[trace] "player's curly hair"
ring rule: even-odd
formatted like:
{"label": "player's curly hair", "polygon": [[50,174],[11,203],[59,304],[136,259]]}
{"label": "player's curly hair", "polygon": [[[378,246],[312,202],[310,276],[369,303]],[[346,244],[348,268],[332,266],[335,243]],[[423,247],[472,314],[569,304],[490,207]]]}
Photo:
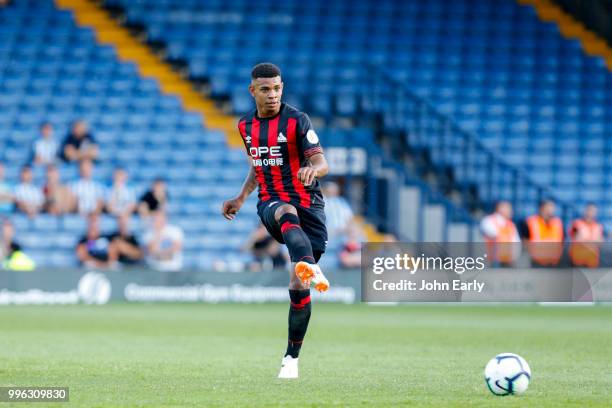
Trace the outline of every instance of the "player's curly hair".
{"label": "player's curly hair", "polygon": [[263,78],[273,78],[277,76],[281,76],[281,71],[279,67],[274,64],[267,62],[263,63],[260,63],[254,66],[251,72],[252,79]]}

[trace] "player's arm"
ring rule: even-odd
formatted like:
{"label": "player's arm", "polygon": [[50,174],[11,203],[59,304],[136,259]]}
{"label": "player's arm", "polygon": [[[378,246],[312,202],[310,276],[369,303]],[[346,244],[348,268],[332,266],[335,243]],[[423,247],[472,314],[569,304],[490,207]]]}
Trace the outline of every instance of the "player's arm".
{"label": "player's arm", "polygon": [[248,197],[257,187],[257,182],[255,176],[255,170],[252,164],[250,166],[249,172],[246,177],[241,189],[239,193],[235,198],[228,200],[223,203],[222,214],[226,219],[231,220],[235,218],[235,213],[236,215]]}
{"label": "player's arm", "polygon": [[309,158],[309,166],[303,167],[299,169],[297,174],[298,180],[306,186],[308,186],[312,184],[315,178],[320,178],[328,174],[329,168],[328,164],[323,153],[317,153]]}
{"label": "player's arm", "polygon": [[328,172],[329,168],[317,135],[307,114],[303,113],[298,117],[298,133],[300,136],[300,146],[305,157],[308,161],[307,165],[299,169],[297,175],[298,180],[306,186],[313,184],[315,178],[319,178],[325,176]]}

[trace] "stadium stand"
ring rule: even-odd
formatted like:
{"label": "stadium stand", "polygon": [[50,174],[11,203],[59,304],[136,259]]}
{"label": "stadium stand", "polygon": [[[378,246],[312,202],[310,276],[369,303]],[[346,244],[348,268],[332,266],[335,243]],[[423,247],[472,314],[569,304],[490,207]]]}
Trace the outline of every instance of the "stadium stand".
{"label": "stadium stand", "polygon": [[[242,112],[251,105],[243,89],[251,63],[264,59],[274,60],[284,68],[288,92],[287,99],[320,116],[355,116],[368,112],[363,96],[371,76],[371,63],[383,65],[392,77],[406,84],[413,93],[430,101],[436,110],[454,119],[461,129],[476,133],[482,142],[511,166],[523,169],[538,186],[553,186],[552,193],[562,202],[580,204],[591,200],[606,205],[610,200],[610,170],[605,158],[611,147],[605,136],[612,124],[609,95],[612,79],[602,59],[585,55],[578,40],[564,40],[555,24],[541,22],[533,9],[508,0],[492,2],[485,0],[382,1],[362,0],[353,2],[316,0],[305,3],[294,0],[284,2],[210,1],[205,4],[197,1],[107,0],[107,5],[125,7],[128,21],[145,27],[150,41],[165,43],[169,59],[186,61],[192,77],[210,81],[212,96],[231,98],[235,112]],[[517,204],[518,217],[534,212],[537,193],[525,193]],[[507,198],[512,182],[509,176],[497,180],[500,198]],[[612,214],[607,210],[601,215],[609,227],[612,222]],[[274,42],[266,41],[273,31]]]}
{"label": "stadium stand", "polygon": [[[106,7],[125,9],[128,23],[145,28],[149,43],[164,44],[169,61],[185,61],[192,79],[209,83],[212,97],[229,100],[236,115],[253,106],[245,88],[251,65],[265,59],[282,66],[287,89],[286,100],[327,121],[336,117],[356,118],[379,112],[436,122],[420,128],[417,138],[405,121],[401,125],[409,149],[428,148],[435,165],[450,167],[460,182],[466,158],[451,142],[452,158],[438,154],[423,139],[440,140],[434,125],[447,122],[459,134],[475,134],[479,144],[512,173],[518,168],[529,176],[515,206],[519,217],[533,212],[540,191],[532,186],[553,186],[551,192],[564,203],[599,202],[608,230],[612,224],[610,167],[605,158],[612,148],[605,136],[612,124],[609,95],[612,80],[603,60],[583,54],[579,42],[562,39],[556,25],[539,22],[533,9],[509,1],[493,2],[478,0],[412,2],[360,0],[354,2],[315,0],[307,3],[290,0],[282,3],[237,1],[105,0]],[[246,205],[239,219],[227,224],[217,215],[221,198],[232,195],[247,171],[242,150],[228,148],[224,134],[206,127],[201,115],[186,110],[178,97],[164,94],[155,80],[141,77],[135,64],[120,61],[114,48],[96,43],[93,31],[76,25],[72,13],[57,9],[50,0],[23,0],[0,10],[0,129],[1,160],[7,165],[6,180],[16,181],[19,168],[31,158],[30,146],[43,119],[52,122],[60,139],[75,118],[88,121],[101,151],[95,174],[107,185],[116,166],[126,168],[138,196],[155,177],[163,176],[170,183],[170,218],[187,232],[185,262],[188,267],[208,267],[220,256],[241,260],[240,246],[257,221],[253,205]],[[28,217],[13,216],[19,238],[40,265],[63,266],[75,264],[72,252],[77,236],[85,230],[85,221],[77,215]],[[492,181],[474,178],[483,206],[498,198],[507,198],[517,183],[512,177],[502,176]],[[447,213],[446,224],[456,219],[467,220],[465,212],[408,172],[404,180],[418,188],[428,202],[441,203]],[[323,143],[351,145],[353,134],[365,135],[365,145],[375,153],[373,133],[362,129],[320,132]],[[387,90],[378,95],[383,103],[371,103],[373,77],[398,91],[391,99]],[[399,93],[435,112],[424,116],[403,110],[405,99],[396,99]],[[370,204],[364,211],[370,217],[382,217],[375,207],[379,190],[368,188]],[[78,172],[74,166],[61,165],[62,181],[74,181]],[[114,220],[104,216],[102,229],[114,230]],[[42,185],[45,169],[35,167],[35,180]],[[397,127],[387,116],[384,131]],[[135,218],[132,226],[142,231],[141,222]],[[485,161],[473,160],[469,166],[485,165]],[[266,39],[274,32],[274,46]],[[375,76],[373,67],[385,67]],[[393,225],[393,214],[384,214]],[[440,237],[450,236],[447,227]]]}
{"label": "stadium stand", "polygon": [[[0,155],[6,166],[6,179],[15,183],[21,166],[29,161],[31,142],[37,137],[39,124],[44,120],[52,122],[60,139],[66,134],[72,121],[79,118],[87,120],[100,147],[100,160],[96,167],[97,180],[109,186],[113,169],[119,165],[127,170],[137,194],[142,193],[153,179],[160,176],[167,179],[172,200],[169,206],[170,219],[190,233],[184,261],[188,267],[210,266],[215,258],[229,254],[240,260],[239,244],[257,222],[253,205],[246,205],[241,218],[230,224],[218,217],[221,199],[234,193],[236,183],[240,183],[247,169],[243,151],[227,149],[224,136],[219,132],[206,130],[200,116],[184,110],[177,98],[162,94],[155,81],[141,78],[133,64],[120,63],[113,48],[96,44],[92,31],[75,25],[72,14],[55,8],[50,0],[27,0],[13,3],[0,11]],[[85,230],[85,220],[77,214],[58,217],[43,214],[33,219],[15,213],[11,218],[16,226],[18,239],[40,266],[69,266],[75,264],[74,249],[77,239]],[[62,181],[67,182],[77,179],[78,171],[75,165],[61,165]],[[108,233],[115,229],[115,220],[104,216],[101,228]],[[35,167],[35,181],[39,186],[44,182],[44,167]],[[213,239],[216,233],[233,231],[223,240]],[[142,231],[140,219],[134,219],[132,225]]]}

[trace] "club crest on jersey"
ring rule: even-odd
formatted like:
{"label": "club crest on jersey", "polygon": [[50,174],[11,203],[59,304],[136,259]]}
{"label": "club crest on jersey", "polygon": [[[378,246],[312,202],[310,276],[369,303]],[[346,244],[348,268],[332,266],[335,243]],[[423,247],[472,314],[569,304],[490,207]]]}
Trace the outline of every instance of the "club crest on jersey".
{"label": "club crest on jersey", "polygon": [[277,143],[285,143],[287,142],[287,138],[284,136],[282,132],[280,132],[277,137]]}
{"label": "club crest on jersey", "polygon": [[307,132],[306,136],[307,140],[312,144],[317,144],[319,141],[319,139],[315,131],[311,129]]}
{"label": "club crest on jersey", "polygon": [[247,135],[245,138],[246,143],[250,144],[251,142],[251,136]]}

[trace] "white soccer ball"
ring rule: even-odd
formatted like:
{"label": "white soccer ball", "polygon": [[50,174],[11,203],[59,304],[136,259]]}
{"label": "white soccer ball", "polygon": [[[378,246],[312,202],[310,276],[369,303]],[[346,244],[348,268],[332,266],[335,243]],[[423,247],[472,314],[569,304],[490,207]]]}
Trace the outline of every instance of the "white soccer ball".
{"label": "white soccer ball", "polygon": [[485,381],[489,389],[494,395],[501,396],[524,393],[527,389],[529,385],[531,377],[531,371],[529,366],[525,359],[516,354],[510,353],[501,353],[489,361],[485,368]]}

